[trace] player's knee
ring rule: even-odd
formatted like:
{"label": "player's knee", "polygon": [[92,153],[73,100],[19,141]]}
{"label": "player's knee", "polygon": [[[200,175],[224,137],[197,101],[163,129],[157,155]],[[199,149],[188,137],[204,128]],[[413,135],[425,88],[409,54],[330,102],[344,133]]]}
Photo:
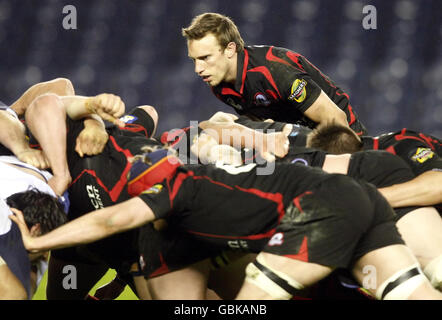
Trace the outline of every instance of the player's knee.
{"label": "player's knee", "polygon": [[69,96],[73,96],[75,95],[75,91],[72,83],[69,79],[65,78],[57,78],[53,80],[52,79],[53,84],[57,87],[57,93],[60,95]]}
{"label": "player's knee", "polygon": [[248,264],[245,271],[246,275],[245,281],[253,284],[274,298],[280,300],[288,300],[301,292],[304,288],[304,286],[290,276],[282,272],[275,270],[262,260],[260,261],[257,260]]}
{"label": "player's knee", "polygon": [[384,300],[404,300],[408,298],[420,285],[428,281],[420,269],[418,264],[415,264],[408,267],[397,272],[389,278],[382,283],[379,287],[376,292],[376,298]]}
{"label": "player's knee", "polygon": [[423,270],[425,274],[430,281],[433,287],[438,288],[436,289],[442,290],[442,255],[440,255],[440,256],[434,259],[427,264],[427,265]]}
{"label": "player's knee", "polygon": [[41,95],[34,99],[27,111],[28,115],[30,111],[35,112],[39,112],[38,110],[42,109],[43,108],[46,110],[50,108],[55,108],[60,109],[60,98],[55,94],[50,93],[46,93],[46,94]]}

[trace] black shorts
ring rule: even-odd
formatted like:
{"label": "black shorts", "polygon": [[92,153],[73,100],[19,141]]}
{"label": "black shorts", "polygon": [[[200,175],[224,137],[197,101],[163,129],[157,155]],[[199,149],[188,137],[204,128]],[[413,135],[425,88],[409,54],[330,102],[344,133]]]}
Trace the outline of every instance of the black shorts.
{"label": "black shorts", "polygon": [[202,260],[219,255],[222,251],[217,247],[202,241],[197,240],[190,235],[180,231],[172,227],[168,227],[163,231],[158,231],[154,229],[153,225],[150,223],[143,226],[139,229],[139,234],[138,245],[140,254],[139,265],[142,274],[147,278],[151,278],[184,268]]}
{"label": "black shorts", "polygon": [[[412,180],[415,176],[409,165],[401,158],[386,151],[376,150],[366,150],[352,154],[348,170],[348,175],[353,178],[363,180],[373,184],[378,188],[386,187]],[[415,206],[406,207],[394,208],[396,215],[396,221],[412,211],[420,207]]]}
{"label": "black shorts", "polygon": [[343,175],[333,175],[333,178],[327,179],[311,192],[299,196],[293,200],[293,206],[287,210],[276,232],[263,251],[307,262],[333,267],[348,268],[357,260],[367,253],[376,249],[391,245],[404,243],[395,226],[394,211],[373,185],[361,181],[357,181]]}

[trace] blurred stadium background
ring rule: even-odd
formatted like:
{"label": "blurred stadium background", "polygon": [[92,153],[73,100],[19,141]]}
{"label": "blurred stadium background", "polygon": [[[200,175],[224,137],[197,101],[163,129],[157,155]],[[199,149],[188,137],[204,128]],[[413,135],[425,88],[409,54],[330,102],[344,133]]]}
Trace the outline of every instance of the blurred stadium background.
{"label": "blurred stadium background", "polygon": [[[156,107],[160,116],[159,130],[187,126],[189,120],[203,120],[218,110],[233,111],[215,98],[203,82],[194,74],[192,62],[188,59],[185,40],[181,37],[181,28],[189,24],[193,16],[202,12],[213,11],[223,13],[234,19],[247,44],[269,44],[289,48],[304,55],[350,94],[352,104],[372,135],[407,127],[442,137],[442,1],[438,0],[188,0],[93,0],[89,1],[71,0],[0,0],[0,39],[1,55],[0,72],[2,83],[0,87],[0,100],[11,104],[30,84],[58,77],[66,77],[72,80],[79,94],[86,95],[108,92],[120,95],[126,103],[128,110],[137,105],[150,104]],[[75,5],[78,16],[78,30],[65,30],[62,26],[64,5]],[[365,30],[362,26],[364,5],[374,5],[377,10],[377,30]]]}

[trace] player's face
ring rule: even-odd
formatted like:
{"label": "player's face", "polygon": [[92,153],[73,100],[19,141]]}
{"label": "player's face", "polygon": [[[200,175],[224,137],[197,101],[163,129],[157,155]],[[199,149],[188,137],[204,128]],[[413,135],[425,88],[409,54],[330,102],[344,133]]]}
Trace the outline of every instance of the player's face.
{"label": "player's face", "polygon": [[[194,61],[195,67],[195,71],[209,86],[216,86],[221,82],[225,81],[226,82],[234,81],[230,75],[232,72],[232,68],[231,49],[222,49],[216,38],[213,34],[209,34],[202,38],[197,40],[188,40],[188,56]],[[234,70],[235,74],[236,76],[236,70]]]}

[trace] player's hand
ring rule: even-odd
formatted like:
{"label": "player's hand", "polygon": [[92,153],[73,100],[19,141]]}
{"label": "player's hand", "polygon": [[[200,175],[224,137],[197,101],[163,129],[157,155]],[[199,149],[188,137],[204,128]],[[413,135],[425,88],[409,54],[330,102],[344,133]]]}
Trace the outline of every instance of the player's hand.
{"label": "player's hand", "polygon": [[9,217],[12,221],[16,223],[21,233],[22,238],[24,246],[28,251],[33,252],[38,252],[38,250],[33,250],[32,243],[33,245],[33,238],[31,235],[30,231],[27,226],[22,212],[19,210],[14,208],[10,208],[14,215],[9,215]]}
{"label": "player's hand", "polygon": [[102,119],[113,123],[121,127],[125,126],[124,122],[118,119],[125,113],[125,105],[119,96],[111,94],[104,93],[88,99],[86,103],[87,108],[93,113],[98,114]]}
{"label": "player's hand", "polygon": [[33,149],[29,147],[19,152],[15,153],[16,157],[21,161],[31,165],[39,169],[46,169],[50,167],[50,165],[49,161],[45,155],[41,150]]}
{"label": "player's hand", "polygon": [[288,152],[289,148],[289,140],[285,133],[281,132],[277,132],[275,133],[269,133],[264,135],[263,142],[256,146],[262,157],[266,160],[271,162],[275,160],[275,156],[282,158],[286,156]]}
{"label": "player's hand", "polygon": [[88,126],[83,129],[78,136],[76,140],[76,145],[75,150],[82,158],[85,154],[90,156],[100,154],[103,150],[107,142],[109,137],[106,131],[103,127],[96,125]]}

